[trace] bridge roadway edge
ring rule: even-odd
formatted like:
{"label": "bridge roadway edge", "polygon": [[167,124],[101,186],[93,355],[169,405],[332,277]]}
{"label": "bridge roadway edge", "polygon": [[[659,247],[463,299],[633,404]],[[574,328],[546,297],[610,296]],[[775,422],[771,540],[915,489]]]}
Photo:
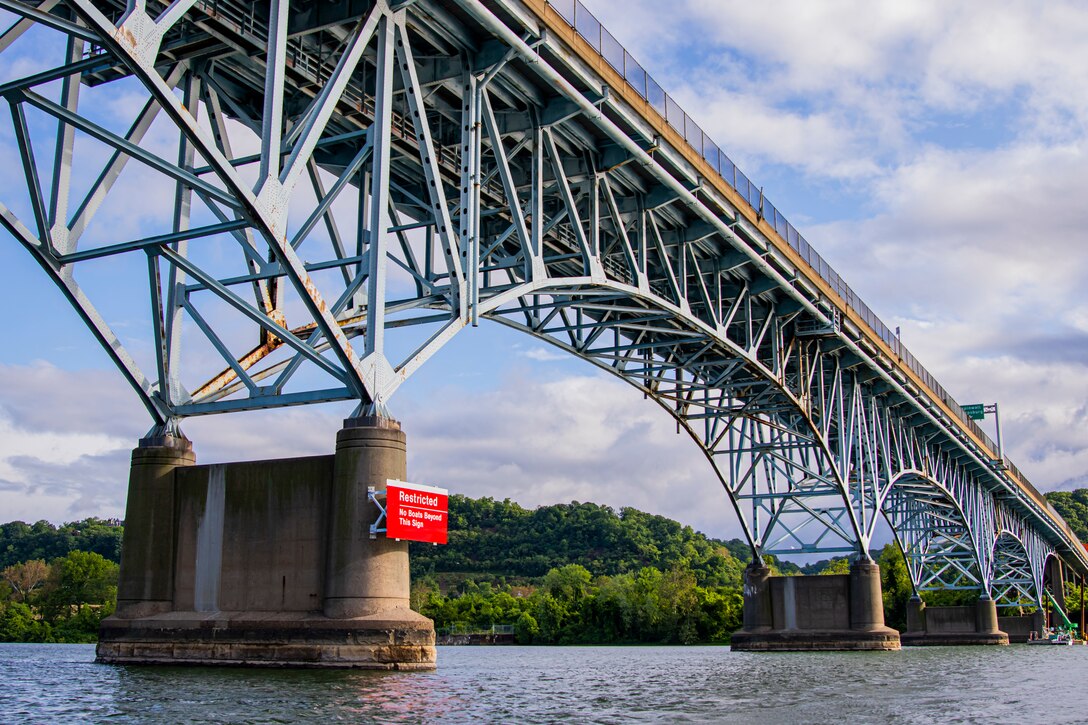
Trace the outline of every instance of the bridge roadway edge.
{"label": "bridge roadway edge", "polygon": [[378,509],[368,496],[368,486],[384,491],[387,479],[405,479],[406,437],[394,420],[366,418],[348,420],[338,435],[335,455],[197,467],[187,439],[145,439],[133,453],[126,524],[121,565],[118,612],[102,621],[95,661],[111,664],[178,665],[404,670],[432,670],[436,663],[434,622],[409,608],[408,542],[369,538],[369,523],[377,519]]}

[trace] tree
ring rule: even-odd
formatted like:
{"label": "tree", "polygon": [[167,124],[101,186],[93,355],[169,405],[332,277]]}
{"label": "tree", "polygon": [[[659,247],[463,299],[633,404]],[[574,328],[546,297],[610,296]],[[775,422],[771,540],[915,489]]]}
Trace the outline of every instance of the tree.
{"label": "tree", "polygon": [[543,579],[542,588],[557,599],[576,603],[586,598],[592,581],[592,576],[586,568],[579,564],[569,564],[560,568],[550,570]]}
{"label": "tree", "polygon": [[96,605],[100,610],[103,605],[111,605],[115,602],[118,573],[118,565],[93,552],[72,551],[65,556],[54,560],[51,567],[51,577],[43,598],[42,615],[52,622],[81,614],[86,605]]}
{"label": "tree", "polygon": [[1045,497],[1054,507],[1070,526],[1076,536],[1084,543],[1088,543],[1088,489],[1077,489],[1073,491],[1063,491],[1046,493]]}
{"label": "tree", "polygon": [[115,563],[119,562],[123,528],[118,520],[93,518],[66,523],[58,527],[47,521],[42,520],[31,525],[18,521],[0,524],[0,569],[34,559],[49,561],[66,555],[74,549],[98,553]]}
{"label": "tree", "polygon": [[515,628],[516,639],[519,644],[531,644],[539,633],[540,629],[538,624],[534,617],[528,612],[522,612],[516,621]]}
{"label": "tree", "polygon": [[561,643],[564,627],[568,617],[567,608],[551,594],[546,593],[536,598],[533,615],[539,626],[538,632],[534,638],[534,642],[539,638],[540,643],[549,644]]}
{"label": "tree", "polygon": [[897,543],[889,543],[882,549],[877,561],[880,568],[883,604],[886,625],[901,631],[906,631],[906,612],[907,602],[913,594],[913,587],[903,554]]}
{"label": "tree", "polygon": [[0,574],[1,578],[11,586],[13,590],[19,597],[19,602],[26,603],[30,594],[47,580],[50,574],[50,567],[41,559],[36,559],[6,567]]}
{"label": "tree", "polygon": [[17,602],[9,605],[0,612],[0,641],[7,642],[50,642],[54,641],[52,630],[49,624],[40,620],[29,606],[21,602]]}
{"label": "tree", "polygon": [[850,564],[849,559],[843,557],[832,559],[826,562],[817,573],[820,575],[838,575],[850,573]]}

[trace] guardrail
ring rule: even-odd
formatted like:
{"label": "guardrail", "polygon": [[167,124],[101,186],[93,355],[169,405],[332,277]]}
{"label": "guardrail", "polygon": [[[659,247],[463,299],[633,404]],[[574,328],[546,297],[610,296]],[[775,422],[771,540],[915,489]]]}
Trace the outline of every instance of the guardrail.
{"label": "guardrail", "polygon": [[515,635],[515,625],[511,624],[492,624],[488,626],[471,625],[463,622],[456,622],[447,627],[439,629],[437,633],[442,635],[461,636],[508,635]]}
{"label": "guardrail", "polygon": [[[579,0],[545,0],[626,82],[647,103],[740,195],[759,216],[770,224],[776,232],[846,303],[893,352],[945,405],[958,418],[961,425],[983,441],[991,453],[997,450],[997,446],[906,347],[895,334],[847,284],[764,195],[762,188],[752,182]],[[1050,512],[1074,542],[1077,538],[1045,498],[1006,457],[997,462],[1040,506]]]}

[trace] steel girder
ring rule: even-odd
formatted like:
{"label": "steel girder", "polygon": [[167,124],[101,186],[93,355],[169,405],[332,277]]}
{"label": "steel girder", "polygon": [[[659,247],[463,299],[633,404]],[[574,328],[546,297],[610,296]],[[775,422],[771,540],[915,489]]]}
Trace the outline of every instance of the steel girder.
{"label": "steel girder", "polygon": [[[516,2],[343,0],[332,2],[0,0],[17,21],[0,39],[0,51],[18,47],[20,36],[59,53],[55,66],[0,86],[11,113],[27,195],[0,207],[0,221],[53,278],[141,397],[159,430],[173,430],[188,416],[350,399],[378,414],[406,378],[460,330],[487,318],[542,338],[628,381],[667,410],[701,448],[728,494],[755,555],[842,552],[866,557],[881,516],[890,523],[904,550],[916,589],[976,587],[1007,602],[1028,596],[1027,570],[1038,601],[1044,558],[1066,544],[1023,495],[1012,495],[1000,472],[885,359],[872,352],[797,267],[784,258],[734,203],[706,185],[678,149],[662,140],[639,110],[613,97],[592,65],[545,31],[530,7]],[[94,305],[138,277],[143,276],[150,345],[130,352]],[[107,210],[131,168],[147,179],[144,219],[136,239],[121,234]]]}

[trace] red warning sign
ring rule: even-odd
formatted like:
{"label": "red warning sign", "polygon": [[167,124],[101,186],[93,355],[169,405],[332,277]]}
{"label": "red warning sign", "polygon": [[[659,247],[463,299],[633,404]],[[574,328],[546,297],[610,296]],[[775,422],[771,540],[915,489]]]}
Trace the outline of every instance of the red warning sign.
{"label": "red warning sign", "polygon": [[386,538],[442,544],[447,544],[448,518],[448,490],[419,484],[391,480],[387,482],[386,503]]}

